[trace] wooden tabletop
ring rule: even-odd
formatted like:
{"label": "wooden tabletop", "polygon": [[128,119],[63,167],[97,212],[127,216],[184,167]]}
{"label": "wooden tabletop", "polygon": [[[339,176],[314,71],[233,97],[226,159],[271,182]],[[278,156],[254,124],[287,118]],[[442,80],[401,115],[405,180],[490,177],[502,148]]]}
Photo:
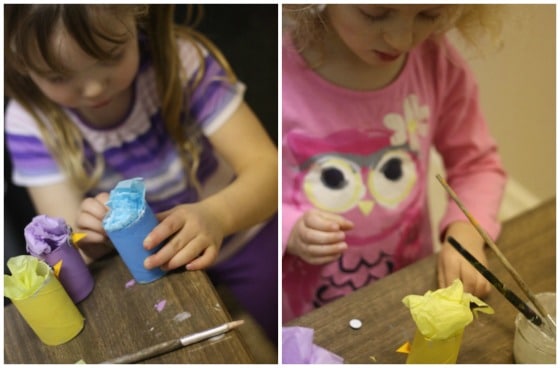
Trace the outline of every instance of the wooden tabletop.
{"label": "wooden tabletop", "polygon": [[[314,343],[342,357],[345,363],[405,363],[407,355],[395,351],[406,341],[412,342],[416,328],[409,311],[401,301],[405,296],[411,294],[424,295],[426,291],[437,289],[436,268],[436,256],[433,255],[349,295],[290,322],[288,326],[302,326],[314,329]],[[497,243],[505,256],[522,277],[533,293],[556,291],[556,255],[555,198],[505,223]],[[513,362],[514,319],[518,311],[495,288],[485,300],[496,312],[492,315],[482,314],[466,327],[457,363],[507,364]],[[528,299],[523,293],[492,251],[487,249],[490,270],[510,289],[524,300]],[[351,319],[360,319],[364,325],[355,331],[348,326]]]}
{"label": "wooden tabletop", "polygon": [[[131,353],[159,343],[218,326],[231,320],[228,312],[203,271],[174,272],[152,283],[126,286],[132,278],[119,256],[112,256],[94,263],[91,268],[96,283],[93,292],[77,306],[85,318],[85,325],[80,334],[67,343],[56,346],[47,346],[41,342],[11,303],[4,308],[4,363],[74,363],[80,360],[90,363],[97,363]],[[237,330],[232,330],[219,338],[200,342],[142,362],[144,363],[251,363],[253,360]],[[165,299],[165,307],[160,311],[154,306]]]}

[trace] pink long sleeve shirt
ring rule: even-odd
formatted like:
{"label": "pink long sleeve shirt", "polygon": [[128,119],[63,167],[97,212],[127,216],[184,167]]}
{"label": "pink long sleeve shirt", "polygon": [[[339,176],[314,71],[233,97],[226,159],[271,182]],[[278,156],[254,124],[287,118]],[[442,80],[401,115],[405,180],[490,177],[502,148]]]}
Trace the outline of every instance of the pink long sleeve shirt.
{"label": "pink long sleeve shirt", "polygon": [[[283,321],[287,321],[366,285],[432,253],[433,247],[427,200],[427,181],[436,179],[427,177],[431,147],[435,147],[443,158],[448,182],[482,226],[495,238],[501,229],[497,217],[506,180],[495,142],[491,136],[479,105],[477,84],[465,62],[447,40],[426,41],[410,52],[405,65],[396,80],[381,89],[369,91],[350,90],[330,83],[310,69],[294,48],[289,37],[284,37],[282,88],[283,113],[282,138],[282,167]],[[356,227],[346,233],[348,248],[339,259],[329,264],[314,266],[286,252],[286,242],[296,221],[312,207],[342,215],[352,221]],[[467,220],[455,203],[449,202],[439,227],[440,236],[451,222]]]}

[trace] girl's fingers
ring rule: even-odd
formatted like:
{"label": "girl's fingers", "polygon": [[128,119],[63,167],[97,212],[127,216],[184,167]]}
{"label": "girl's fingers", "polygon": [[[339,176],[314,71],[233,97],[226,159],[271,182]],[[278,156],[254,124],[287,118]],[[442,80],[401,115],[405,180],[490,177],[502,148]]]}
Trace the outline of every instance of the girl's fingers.
{"label": "girl's fingers", "polygon": [[105,232],[101,220],[93,214],[85,212],[82,212],[78,218],[76,224],[79,229],[105,234]]}
{"label": "girl's fingers", "polygon": [[438,272],[438,288],[444,288],[446,285],[444,277],[442,272]]}
{"label": "girl's fingers", "polygon": [[[189,263],[201,255],[212,243],[207,237],[200,235],[188,240],[177,235],[159,250],[157,253],[146,258],[144,265],[147,268],[160,267],[165,270],[171,270]],[[194,267],[197,267],[197,263],[205,265],[207,258],[205,258],[199,262],[195,263]],[[213,256],[211,252],[208,257]],[[215,258],[216,254],[214,254],[214,260]]]}
{"label": "girl's fingers", "polygon": [[88,213],[100,220],[102,220],[108,211],[108,208],[101,202],[96,199],[90,197],[85,199],[82,203],[81,208],[81,214]]}
{"label": "girl's fingers", "polygon": [[[185,238],[185,236],[179,232],[174,236],[159,250],[154,254],[146,258],[144,262],[144,266],[148,269],[159,267],[169,262],[172,258],[189,244],[192,240],[192,238]],[[157,229],[154,229],[153,233]]]}
{"label": "girl's fingers", "polygon": [[162,265],[162,269],[169,270],[177,268],[184,265],[187,265],[187,269],[192,270],[208,267],[217,256],[217,251],[209,248],[216,248],[214,247],[209,247],[209,242],[207,238],[200,236],[195,238],[180,250],[166,263]]}
{"label": "girl's fingers", "polygon": [[479,272],[474,270],[475,274],[468,275],[473,279],[473,288],[470,292],[474,295],[481,298],[485,297],[490,293],[491,289],[491,285],[483,276],[478,273]]}
{"label": "girl's fingers", "polygon": [[[185,220],[177,217],[179,216],[168,216],[152,230],[144,240],[143,245],[145,249],[149,250],[155,247],[168,238],[174,234],[176,235],[170,240],[170,243],[176,241],[180,240],[178,232],[185,226]],[[187,241],[191,239],[187,235],[182,236],[187,237]],[[185,241],[183,245],[187,243]]]}
{"label": "girl's fingers", "polygon": [[316,265],[320,265],[332,262],[340,258],[341,254],[339,254],[337,255],[330,256],[324,257],[314,258],[309,261],[308,263]]}
{"label": "girl's fingers", "polygon": [[84,240],[77,242],[76,246],[77,245],[80,249],[82,246],[80,245],[85,244],[101,244],[101,245],[105,243],[107,239],[104,235],[96,232],[87,231],[86,233],[87,235],[84,239]]}
{"label": "girl's fingers", "polygon": [[110,197],[109,193],[105,192],[101,193],[100,193],[94,198],[104,206],[109,201],[109,197]]}
{"label": "girl's fingers", "polygon": [[301,231],[301,239],[302,243],[309,244],[325,245],[343,241],[345,238],[345,233],[341,231],[337,231],[331,232],[324,231],[308,228]]}
{"label": "girl's fingers", "polygon": [[353,224],[351,221],[341,216],[337,215],[332,215],[335,216],[330,219],[335,222],[340,230],[348,230],[352,229],[354,225]]}
{"label": "girl's fingers", "polygon": [[173,211],[173,209],[168,210],[163,212],[160,212],[156,214],[155,215],[158,221],[162,221],[170,215]]}
{"label": "girl's fingers", "polygon": [[212,247],[207,247],[203,254],[189,263],[187,263],[186,268],[189,270],[198,270],[207,268],[212,265],[217,257],[218,253],[217,247],[210,246]]}
{"label": "girl's fingers", "polygon": [[347,244],[344,242],[340,242],[335,244],[329,245],[309,245],[308,250],[309,255],[315,258],[327,257],[338,256],[347,248]]}
{"label": "girl's fingers", "polygon": [[100,220],[92,215],[88,213],[82,213],[77,220],[78,231],[86,233],[86,237],[81,241],[77,243],[77,246],[81,248],[86,244],[96,244],[103,243],[107,240],[106,233],[104,229]]}
{"label": "girl's fingers", "polygon": [[439,287],[441,288],[449,286],[455,279],[460,277],[460,269],[461,265],[457,260],[456,256],[460,256],[450,245],[446,244],[442,246],[438,259],[438,279]]}
{"label": "girl's fingers", "polygon": [[305,222],[308,227],[318,230],[327,231],[337,231],[343,229],[348,229],[353,226],[351,222],[342,217],[338,215],[326,212],[321,212],[319,213],[313,213],[306,217]]}

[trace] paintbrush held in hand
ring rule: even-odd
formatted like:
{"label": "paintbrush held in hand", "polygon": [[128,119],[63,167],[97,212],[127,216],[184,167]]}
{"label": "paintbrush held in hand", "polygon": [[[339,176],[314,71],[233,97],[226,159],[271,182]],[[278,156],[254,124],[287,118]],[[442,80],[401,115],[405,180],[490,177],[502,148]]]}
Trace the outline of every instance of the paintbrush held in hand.
{"label": "paintbrush held in hand", "polygon": [[103,364],[130,363],[134,363],[158,356],[175,350],[179,348],[193,344],[225,333],[243,324],[244,320],[239,320],[226,323],[222,325],[200,332],[189,335],[176,339],[168,341],[143,349],[137,352],[126,355],[100,363]]}
{"label": "paintbrush held in hand", "polygon": [[457,195],[445,180],[440,175],[436,175],[436,177],[440,183],[467,218],[484,240],[487,245],[491,248],[501,263],[503,265],[536,308],[540,315],[546,319],[546,329],[549,333],[550,336],[555,336],[556,323],[550,314],[544,308],[524,281],[519,274],[506,258],[492,239],[466,208]]}
{"label": "paintbrush held in hand", "polygon": [[473,255],[460,245],[457,240],[450,236],[447,236],[447,241],[481,274],[514,306],[531,322],[537,326],[541,327],[543,323],[542,319],[522,300],[514,293],[510,290],[490,271],[476,259]]}

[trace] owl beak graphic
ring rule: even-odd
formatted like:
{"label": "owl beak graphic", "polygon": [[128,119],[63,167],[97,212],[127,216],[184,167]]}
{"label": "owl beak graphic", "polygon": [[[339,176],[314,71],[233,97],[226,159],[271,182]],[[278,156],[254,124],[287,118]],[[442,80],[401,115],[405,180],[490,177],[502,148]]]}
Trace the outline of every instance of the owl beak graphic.
{"label": "owl beak graphic", "polygon": [[368,216],[371,212],[374,206],[374,202],[369,200],[365,200],[367,201],[360,201],[358,204],[359,207],[364,216]]}

